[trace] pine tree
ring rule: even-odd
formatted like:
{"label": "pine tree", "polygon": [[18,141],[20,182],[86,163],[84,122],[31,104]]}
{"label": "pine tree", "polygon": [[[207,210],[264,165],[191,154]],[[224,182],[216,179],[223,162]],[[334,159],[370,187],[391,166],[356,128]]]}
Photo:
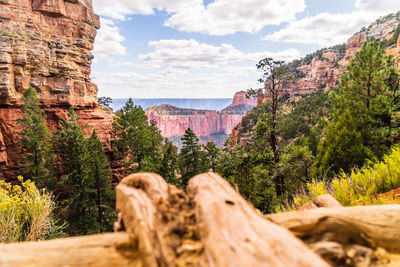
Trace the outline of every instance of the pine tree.
{"label": "pine tree", "polygon": [[207,161],[205,153],[201,150],[201,146],[199,144],[199,139],[192,130],[189,128],[185,131],[185,135],[181,138],[183,145],[179,155],[179,165],[181,172],[182,177],[181,178],[181,182],[183,189],[187,186],[189,179],[198,174],[208,171],[209,167],[209,163]]}
{"label": "pine tree", "polygon": [[346,71],[342,76],[339,88],[339,93],[335,97],[337,112],[348,110],[353,119],[357,131],[361,133],[362,144],[372,150],[372,152],[380,158],[387,152],[393,143],[393,133],[394,129],[399,128],[399,123],[394,120],[398,116],[399,84],[400,77],[393,56],[386,56],[386,52],[377,40],[373,39],[371,41],[364,43],[362,48],[350,63]]}
{"label": "pine tree", "polygon": [[154,125],[149,125],[147,116],[141,107],[134,105],[133,100],[129,99],[126,104],[117,114],[114,124],[117,137],[114,143],[118,151],[119,157],[124,158],[123,165],[128,172],[152,171],[155,172],[159,167],[160,158],[162,143],[162,138],[157,129]]}
{"label": "pine tree", "polygon": [[[102,143],[97,136],[95,131],[93,131],[92,135],[86,142],[88,154],[87,162],[88,166],[86,176],[87,176],[85,186],[87,186],[91,189],[90,198],[96,200],[96,208],[98,228],[96,232],[112,231],[113,227],[113,222],[115,218],[114,213],[114,196],[111,190],[110,177],[111,170],[109,166],[107,158],[104,152]],[[87,212],[85,215],[90,216]],[[88,211],[91,212],[93,208]]]}
{"label": "pine tree", "polygon": [[171,184],[178,185],[178,181],[176,175],[176,173],[178,169],[178,156],[177,147],[172,144],[173,143],[167,140],[169,139],[165,139],[165,144],[163,148],[162,160],[161,161],[160,168],[158,172],[167,182]]}
{"label": "pine tree", "polygon": [[22,171],[25,177],[28,177],[35,181],[39,186],[44,187],[51,188],[48,182],[52,165],[50,144],[49,140],[50,134],[48,128],[43,122],[46,117],[44,112],[40,107],[40,103],[35,91],[31,86],[25,93],[22,99],[23,103],[22,110],[23,114],[23,118],[18,120],[19,125],[22,127],[22,131],[19,136],[22,149],[23,156],[20,163]]}
{"label": "pine tree", "polygon": [[210,161],[210,167],[213,172],[215,172],[215,168],[219,158],[221,156],[221,152],[216,146],[213,142],[209,142],[205,145],[203,145],[203,148],[206,153],[206,158],[207,156],[209,163]]}
{"label": "pine tree", "polygon": [[54,148],[59,161],[63,165],[60,167],[61,177],[56,193],[59,193],[58,198],[62,199],[61,204],[61,208],[68,223],[69,227],[69,234],[76,235],[88,234],[93,224],[96,224],[96,217],[86,217],[86,213],[88,209],[95,206],[95,200],[89,197],[89,189],[86,185],[86,178],[89,171],[87,162],[88,154],[85,138],[78,123],[79,118],[71,107],[68,114],[68,120],[61,120],[60,127],[54,134]]}
{"label": "pine tree", "polygon": [[113,200],[110,184],[110,169],[102,145],[95,132],[92,135],[89,139],[85,138],[81,128],[78,123],[79,118],[71,107],[68,114],[68,120],[63,120],[58,131],[54,135],[54,145],[57,155],[62,163],[60,170],[62,174],[56,193],[59,193],[58,198],[62,200],[61,205],[69,226],[69,233],[73,235],[81,235],[97,233],[112,230],[112,223],[114,219]]}
{"label": "pine tree", "polygon": [[[281,61],[275,61],[271,58],[266,58],[258,62],[257,69],[263,72],[262,77],[259,81],[265,85],[266,94],[268,98],[268,105],[269,109],[268,118],[268,136],[270,147],[274,155],[274,161],[277,166],[279,164],[281,151],[278,135],[278,126],[280,111],[280,107],[279,98],[284,96],[285,88],[290,81],[294,79],[294,77],[289,70],[288,65]],[[284,177],[280,175],[275,175],[275,181],[277,195],[279,196],[285,193],[285,184]]]}
{"label": "pine tree", "polygon": [[345,172],[349,172],[353,167],[361,167],[364,163],[366,159],[373,159],[373,154],[369,149],[363,145],[361,134],[357,129],[350,111],[346,110],[341,114],[339,116],[336,122],[332,122],[327,128],[324,133],[325,139],[319,144],[317,156],[313,166],[313,176],[315,177],[330,178],[337,174],[342,170]]}

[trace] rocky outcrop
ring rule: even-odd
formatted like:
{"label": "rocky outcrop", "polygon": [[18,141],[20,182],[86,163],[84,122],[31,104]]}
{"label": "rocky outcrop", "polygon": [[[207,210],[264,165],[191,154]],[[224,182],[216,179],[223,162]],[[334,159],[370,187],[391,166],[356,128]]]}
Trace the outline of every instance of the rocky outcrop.
{"label": "rocky outcrop", "polygon": [[[240,122],[242,118],[250,109],[256,105],[256,98],[254,97],[247,99],[245,91],[236,93],[232,104],[220,112],[211,110],[205,110],[183,109],[168,105],[151,107],[145,111],[149,121],[153,120],[157,122],[157,126],[160,130],[163,136],[173,140],[183,136],[188,128],[191,128],[198,137],[205,142],[210,141],[214,141],[217,145],[221,147],[225,139]],[[173,142],[176,143],[179,147],[179,143]]]}
{"label": "rocky outcrop", "polygon": [[0,174],[7,175],[6,169],[13,171],[19,158],[18,147],[15,143],[17,139],[17,134],[20,130],[17,121],[21,116],[21,98],[26,90],[31,86],[36,90],[47,116],[47,123],[51,129],[55,129],[60,120],[65,118],[69,107],[73,107],[81,119],[80,123],[88,126],[87,133],[95,129],[108,150],[110,150],[111,128],[113,115],[98,108],[97,99],[97,88],[90,78],[93,47],[97,30],[100,26],[99,17],[93,13],[91,0],[1,0],[0,5]]}
{"label": "rocky outcrop", "polygon": [[[351,37],[344,46],[336,46],[332,48],[319,50],[313,54],[307,56],[303,59],[291,62],[289,65],[299,78],[293,82],[280,93],[280,97],[288,96],[289,97],[312,93],[319,89],[328,90],[337,85],[340,79],[341,75],[345,70],[350,61],[354,58],[356,53],[360,50],[364,42],[373,38],[382,41],[387,48],[387,53],[395,56],[400,68],[400,38],[397,42],[398,35],[396,35],[400,28],[400,18],[399,14],[391,14],[376,21],[367,28],[363,28],[362,30]],[[268,94],[265,95],[262,101],[258,100],[258,104],[268,100]]]}
{"label": "rocky outcrop", "polygon": [[238,105],[252,106],[256,106],[257,101],[256,97],[251,97],[246,94],[248,93],[244,91],[240,91],[240,92],[235,93],[232,103],[229,107],[240,106]]}

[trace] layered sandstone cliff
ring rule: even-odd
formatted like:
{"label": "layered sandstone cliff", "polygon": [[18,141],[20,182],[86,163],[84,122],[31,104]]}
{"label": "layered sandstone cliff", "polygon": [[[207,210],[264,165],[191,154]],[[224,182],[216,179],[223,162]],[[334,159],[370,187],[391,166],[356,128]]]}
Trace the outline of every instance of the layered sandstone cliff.
{"label": "layered sandstone cliff", "polygon": [[240,122],[243,116],[252,108],[256,105],[256,98],[246,98],[246,92],[241,91],[235,94],[232,104],[220,112],[211,110],[205,110],[183,109],[168,105],[152,107],[146,110],[146,114],[150,120],[153,120],[157,122],[157,126],[160,130],[163,136],[172,139],[179,147],[179,138],[183,136],[188,128],[192,129],[196,135],[200,138],[202,142],[212,141],[221,147],[225,139]]}
{"label": "layered sandstone cliff", "polygon": [[96,130],[106,149],[110,149],[113,115],[98,108],[97,99],[97,88],[90,78],[93,47],[97,30],[100,26],[99,17],[93,13],[91,0],[0,0],[0,175],[6,175],[8,170],[12,171],[17,165],[19,154],[18,147],[15,143],[20,130],[17,121],[21,116],[21,98],[26,90],[31,86],[35,89],[46,112],[47,118],[46,122],[51,129],[55,129],[59,121],[66,118],[69,107],[73,107],[81,119],[80,124],[88,124],[87,133]]}
{"label": "layered sandstone cliff", "polygon": [[[297,95],[308,94],[312,93],[319,89],[328,90],[337,85],[340,79],[341,75],[345,70],[350,61],[361,48],[364,42],[373,38],[378,39],[386,47],[387,53],[395,56],[400,68],[400,39],[398,33],[400,29],[400,15],[398,12],[379,19],[373,23],[367,28],[363,28],[360,32],[356,33],[349,39],[345,45],[341,45],[326,49],[319,50],[313,54],[309,55],[302,59],[291,62],[289,66],[297,73],[298,79],[292,83],[280,93],[280,97],[288,96],[292,97]],[[258,103],[268,101],[268,95],[266,94],[261,102]]]}

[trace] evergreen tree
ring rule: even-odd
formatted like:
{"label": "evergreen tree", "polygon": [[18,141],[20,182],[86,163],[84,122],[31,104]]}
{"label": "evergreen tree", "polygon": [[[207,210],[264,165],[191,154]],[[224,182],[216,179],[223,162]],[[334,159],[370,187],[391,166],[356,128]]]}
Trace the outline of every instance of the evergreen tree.
{"label": "evergreen tree", "polygon": [[[257,63],[257,69],[263,72],[262,77],[259,81],[265,85],[265,89],[268,100],[269,113],[268,114],[268,138],[271,149],[274,155],[274,161],[277,166],[279,164],[280,158],[281,148],[279,144],[278,131],[278,125],[280,113],[280,103],[279,98],[283,96],[285,88],[290,81],[294,79],[287,64],[282,61],[275,61],[271,58],[266,58]],[[278,196],[284,194],[285,190],[285,184],[284,177],[277,174],[274,180]]]}
{"label": "evergreen tree", "polygon": [[209,142],[205,145],[203,145],[203,148],[206,153],[206,158],[207,156],[209,163],[210,161],[210,167],[213,172],[215,172],[215,167],[217,163],[219,158],[221,155],[221,151],[216,146],[213,142]]}
{"label": "evergreen tree", "polygon": [[185,136],[181,138],[183,146],[179,155],[179,165],[182,177],[181,178],[181,182],[183,189],[187,186],[189,179],[198,174],[209,171],[209,164],[207,161],[205,153],[201,150],[201,146],[199,144],[199,139],[189,127],[185,132]]}
{"label": "evergreen tree", "polygon": [[386,52],[377,40],[373,39],[371,41],[364,43],[362,48],[356,55],[349,65],[346,72],[342,76],[338,94],[334,95],[337,108],[337,113],[348,110],[354,122],[357,132],[361,132],[361,143],[372,151],[379,159],[387,152],[393,143],[393,131],[399,128],[399,122],[394,120],[398,115],[399,83],[400,77],[393,56],[386,56]]}
{"label": "evergreen tree", "polygon": [[48,128],[43,122],[46,117],[44,112],[40,107],[40,103],[35,91],[31,86],[25,93],[22,99],[23,103],[22,110],[23,114],[23,118],[18,120],[19,125],[22,127],[22,132],[19,134],[20,142],[22,146],[22,150],[21,169],[25,177],[28,177],[35,181],[39,186],[44,187],[51,188],[48,182],[52,165],[50,144],[49,140],[50,134]]}
{"label": "evergreen tree", "polygon": [[124,107],[118,112],[114,122],[117,137],[115,141],[115,145],[118,151],[119,156],[124,159],[123,164],[127,171],[131,172],[150,171],[156,172],[159,167],[162,144],[162,138],[157,129],[154,125],[149,125],[147,116],[141,107],[134,105],[133,100],[129,99]]}
{"label": "evergreen tree", "polygon": [[112,98],[103,96],[98,98],[98,103],[102,106],[106,108],[111,109],[111,105],[113,101]]}
{"label": "evergreen tree", "polygon": [[[111,190],[110,178],[111,170],[109,166],[107,158],[104,152],[102,143],[97,136],[95,131],[93,131],[92,136],[87,141],[87,149],[88,153],[87,164],[88,164],[87,169],[88,173],[86,174],[87,178],[86,184],[91,190],[90,195],[90,199],[95,199],[96,204],[97,222],[97,229],[91,229],[99,232],[112,231],[115,218],[114,206],[115,206],[114,196]],[[91,212],[95,209],[90,208],[89,212]],[[85,215],[90,216],[87,212]]]}
{"label": "evergreen tree", "polygon": [[110,170],[100,141],[94,132],[90,138],[86,140],[78,123],[79,118],[71,107],[68,114],[68,120],[61,121],[60,127],[54,135],[54,144],[55,150],[59,159],[62,164],[60,168],[61,178],[56,191],[61,202],[62,209],[69,226],[69,233],[73,235],[83,235],[97,233],[112,229],[111,224],[113,220],[112,201],[109,177]]}
{"label": "evergreen tree", "polygon": [[285,148],[285,152],[282,154],[280,164],[279,162],[278,172],[285,177],[286,185],[286,192],[289,197],[294,194],[297,188],[306,183],[311,181],[311,174],[312,166],[314,158],[311,151],[306,147],[298,146],[294,145],[290,145]]}
{"label": "evergreen tree", "polygon": [[162,158],[159,171],[158,172],[167,182],[171,184],[178,185],[178,181],[176,175],[176,173],[178,169],[178,152],[177,147],[172,144],[173,143],[167,140],[169,139],[165,139],[165,144],[163,148]]}
{"label": "evergreen tree", "polygon": [[347,110],[337,117],[337,121],[330,124],[324,133],[325,139],[320,143],[317,156],[313,166],[313,177],[325,177],[329,178],[337,174],[342,170],[345,172],[349,172],[354,167],[361,167],[367,158],[373,159],[373,154],[369,149],[363,145],[361,134],[357,129],[350,111]]}
{"label": "evergreen tree", "polygon": [[[274,168],[273,154],[269,152],[261,152],[254,149],[247,151],[243,148],[239,146],[234,147],[225,147],[222,155],[218,160],[216,166],[216,170],[220,175],[228,180],[239,192],[242,196],[253,204],[259,210],[264,213],[269,213],[273,212],[277,204],[275,188],[272,178]],[[269,165],[265,163],[269,161]]]}

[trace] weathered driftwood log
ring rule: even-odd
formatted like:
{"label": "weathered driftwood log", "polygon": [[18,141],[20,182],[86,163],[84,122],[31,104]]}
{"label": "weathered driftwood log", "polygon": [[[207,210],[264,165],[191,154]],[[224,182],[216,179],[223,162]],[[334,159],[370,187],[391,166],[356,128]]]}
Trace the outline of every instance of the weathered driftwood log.
{"label": "weathered driftwood log", "polygon": [[369,246],[373,248],[378,247],[384,248],[391,252],[400,253],[400,205],[385,205],[381,206],[366,206],[339,208],[324,208],[302,211],[277,214],[265,216],[273,222],[285,227],[299,237],[306,241],[318,240],[328,238],[332,241],[337,241],[341,243],[350,243]]}
{"label": "weathered driftwood log", "polygon": [[364,265],[374,261],[378,262],[386,257],[391,258],[391,256],[382,255],[382,248],[391,253],[400,254],[400,205],[388,205],[386,206],[374,206],[335,208],[324,208],[270,215],[266,216],[270,221],[287,228],[311,247],[315,251],[336,264],[352,262],[354,266],[358,254],[363,256],[357,261],[365,261]]}
{"label": "weathered driftwood log", "polygon": [[300,210],[304,210],[315,209],[324,207],[327,208],[342,207],[342,205],[334,198],[330,195],[328,194],[324,194],[326,195],[321,195],[316,197],[311,201],[304,205]]}
{"label": "weathered driftwood log", "polygon": [[118,266],[141,266],[141,257],[133,247],[128,235],[125,233],[114,233],[92,236],[68,238],[48,241],[11,244],[5,245],[0,245],[0,266],[15,267],[38,266],[97,266],[101,267]]}
{"label": "weathered driftwood log", "polygon": [[191,266],[198,265],[199,257],[203,249],[202,244],[197,235],[197,231],[196,222],[194,216],[194,211],[190,204],[188,197],[184,193],[173,186],[167,184],[163,178],[154,174],[143,173],[131,175],[126,178],[117,186],[117,208],[120,212],[120,222],[116,224],[116,230],[122,230],[130,234],[131,238],[136,240],[138,250],[143,257],[145,266]]}
{"label": "weathered driftwood log", "polygon": [[284,228],[269,222],[235,191],[224,179],[213,173],[197,175],[189,182],[188,193],[195,204],[197,223],[200,237],[204,245],[204,253],[201,258],[201,264],[205,266],[321,266],[329,266]]}

